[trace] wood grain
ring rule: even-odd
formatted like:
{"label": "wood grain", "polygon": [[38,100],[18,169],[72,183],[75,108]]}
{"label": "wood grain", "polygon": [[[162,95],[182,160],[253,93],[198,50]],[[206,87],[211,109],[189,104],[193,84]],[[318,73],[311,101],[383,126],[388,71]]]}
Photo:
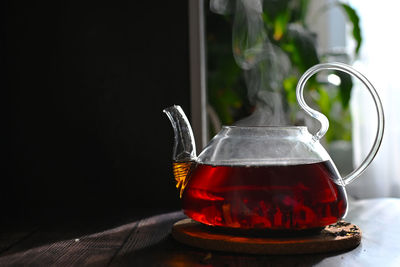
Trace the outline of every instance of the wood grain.
{"label": "wood grain", "polygon": [[83,222],[50,228],[43,225],[33,229],[29,227],[3,227],[0,236],[0,243],[6,249],[0,252],[0,266],[169,266],[173,267],[180,266],[278,266],[312,266],[335,267],[360,266],[400,266],[400,228],[396,226],[400,216],[400,199],[387,198],[381,199],[356,200],[352,202],[346,220],[355,223],[363,230],[363,239],[359,246],[352,250],[309,254],[256,254],[236,253],[206,249],[186,245],[175,240],[170,233],[174,223],[185,218],[183,212],[174,212],[143,218],[136,218],[131,221],[110,225],[104,221],[92,222],[88,230]]}

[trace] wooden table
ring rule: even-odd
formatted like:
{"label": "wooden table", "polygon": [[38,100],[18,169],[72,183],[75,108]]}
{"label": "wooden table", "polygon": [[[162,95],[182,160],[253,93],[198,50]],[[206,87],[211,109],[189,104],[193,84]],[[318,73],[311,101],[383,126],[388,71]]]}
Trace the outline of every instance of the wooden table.
{"label": "wooden table", "polygon": [[149,266],[311,266],[400,266],[400,199],[386,198],[355,201],[350,201],[350,210],[345,220],[357,224],[362,229],[363,235],[361,245],[350,251],[339,253],[300,255],[272,256],[260,256],[207,251],[186,246],[175,241],[170,234],[171,227],[173,223],[185,217],[180,211],[162,214],[131,222],[120,226],[89,234],[80,234],[76,231],[77,225],[59,229],[37,228],[29,230],[17,230],[0,233],[0,266]]}

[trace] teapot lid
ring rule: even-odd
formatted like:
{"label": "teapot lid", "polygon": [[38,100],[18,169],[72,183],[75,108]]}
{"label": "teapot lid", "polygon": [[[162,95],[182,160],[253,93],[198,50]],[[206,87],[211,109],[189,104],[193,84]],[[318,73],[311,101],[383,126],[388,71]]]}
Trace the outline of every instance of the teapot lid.
{"label": "teapot lid", "polygon": [[329,155],[318,141],[317,142],[304,126],[238,126],[224,126],[221,130],[209,143],[199,156],[197,162],[212,165],[247,165],[251,166],[260,165],[293,165],[320,162],[330,159]]}

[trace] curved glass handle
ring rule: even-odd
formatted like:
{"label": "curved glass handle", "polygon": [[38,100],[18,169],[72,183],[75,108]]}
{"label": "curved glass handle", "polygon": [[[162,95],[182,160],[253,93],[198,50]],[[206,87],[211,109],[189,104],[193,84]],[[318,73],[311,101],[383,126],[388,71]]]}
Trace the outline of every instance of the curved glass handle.
{"label": "curved glass handle", "polygon": [[351,183],[356,178],[365,170],[372,161],[376,154],[381,144],[384,131],[384,116],[382,104],[376,90],[366,77],[356,70],[348,65],[336,62],[337,63],[326,63],[315,65],[306,71],[299,80],[296,89],[296,94],[297,100],[302,109],[311,116],[318,120],[321,124],[320,130],[315,134],[314,139],[318,140],[324,136],[329,127],[329,121],[323,114],[310,108],[306,103],[303,96],[304,87],[309,78],[316,73],[322,70],[339,70],[357,78],[367,87],[373,99],[377,112],[377,131],[373,146],[364,160],[359,167],[343,178],[344,185]]}

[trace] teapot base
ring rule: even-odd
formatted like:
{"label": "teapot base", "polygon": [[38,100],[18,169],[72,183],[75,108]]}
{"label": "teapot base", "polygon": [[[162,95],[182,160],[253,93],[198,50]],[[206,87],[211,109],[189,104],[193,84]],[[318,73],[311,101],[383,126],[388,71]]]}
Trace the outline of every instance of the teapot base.
{"label": "teapot base", "polygon": [[228,235],[240,236],[253,237],[295,237],[306,236],[319,235],[325,227],[318,227],[298,230],[280,229],[251,229],[231,228],[227,227],[215,226],[205,225],[200,223],[206,232],[207,231]]}
{"label": "teapot base", "polygon": [[268,255],[305,254],[320,253],[336,251],[344,251],[352,249],[358,246],[361,241],[361,231],[358,226],[342,221],[335,224],[328,225],[321,230],[313,229],[313,231],[308,233],[301,231],[303,235],[291,236],[278,236],[278,231],[273,235],[268,236],[266,231],[261,235],[256,235],[256,232],[261,233],[261,231],[226,231],[226,229],[217,228],[204,225],[191,219],[184,219],[174,224],[172,230],[172,236],[178,241],[187,245],[209,250],[251,254]]}

